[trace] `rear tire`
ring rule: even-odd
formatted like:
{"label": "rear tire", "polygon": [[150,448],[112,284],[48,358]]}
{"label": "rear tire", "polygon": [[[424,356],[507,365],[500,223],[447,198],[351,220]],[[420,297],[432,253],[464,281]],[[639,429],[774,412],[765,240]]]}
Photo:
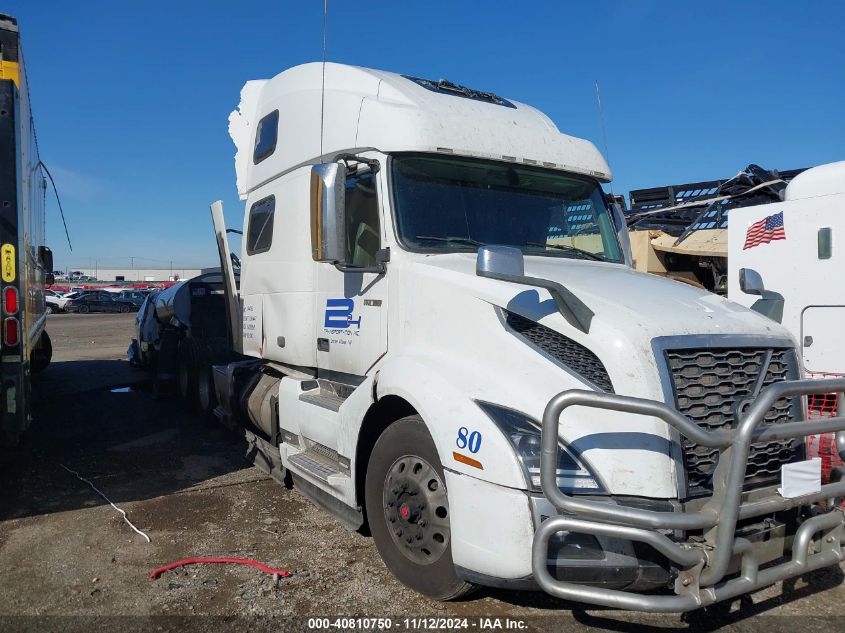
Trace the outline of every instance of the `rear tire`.
{"label": "rear tire", "polygon": [[127,313],[131,310],[129,306],[125,305],[121,305],[119,309],[119,312],[122,313]]}
{"label": "rear tire", "polygon": [[81,314],[86,314],[90,312],[90,307],[87,305],[83,304],[78,308],[78,312]]}
{"label": "rear tire", "polygon": [[52,347],[51,340],[46,331],[42,331],[38,346],[31,351],[30,356],[30,370],[33,374],[37,374],[45,370],[50,364],[52,356]]}
{"label": "rear tire", "polygon": [[177,357],[176,379],[178,396],[187,410],[192,412],[195,408],[196,402],[196,365],[194,355],[194,349],[188,338],[179,342]]}
{"label": "rear tire", "polygon": [[370,530],[380,555],[386,566],[403,584],[420,593],[438,600],[454,600],[472,591],[476,586],[457,577],[452,559],[448,502],[443,471],[435,445],[421,417],[415,414],[395,422],[384,431],[375,444],[366,473],[365,502]]}
{"label": "rear tire", "polygon": [[217,405],[217,400],[212,371],[211,352],[207,346],[192,340],[191,342],[194,346],[195,372],[196,378],[196,411],[203,417],[209,419],[213,418],[213,412]]}

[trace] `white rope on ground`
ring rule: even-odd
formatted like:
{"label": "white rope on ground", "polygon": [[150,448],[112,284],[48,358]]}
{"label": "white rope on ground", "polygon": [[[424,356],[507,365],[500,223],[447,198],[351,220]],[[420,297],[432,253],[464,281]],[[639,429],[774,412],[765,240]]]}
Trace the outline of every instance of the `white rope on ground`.
{"label": "white rope on ground", "polygon": [[116,510],[123,516],[123,520],[137,533],[143,537],[148,543],[152,542],[150,538],[147,534],[140,530],[129,520],[125,511],[118,507],[101,491],[89,480],[81,476],[78,472],[71,469],[62,464],[59,465],[68,472],[74,475],[79,479],[87,484],[104,499]]}

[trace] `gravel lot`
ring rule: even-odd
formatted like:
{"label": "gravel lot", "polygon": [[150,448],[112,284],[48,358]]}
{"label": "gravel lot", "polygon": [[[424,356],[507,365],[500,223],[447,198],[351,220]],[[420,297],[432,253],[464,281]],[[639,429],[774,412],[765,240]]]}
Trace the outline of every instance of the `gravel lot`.
{"label": "gravel lot", "polygon": [[[411,616],[469,617],[471,628],[484,628],[479,616],[520,619],[532,630],[654,630],[678,627],[697,630],[776,631],[843,631],[845,592],[841,568],[817,572],[784,587],[777,585],[733,605],[732,612],[720,607],[689,618],[644,615],[597,609],[584,610],[541,594],[482,590],[461,602],[440,605],[403,588],[384,568],[370,539],[346,529],[295,491],[278,485],[246,461],[243,441],[229,432],[184,414],[174,400],[154,397],[145,387],[146,375],[124,361],[135,315],[51,315],[48,325],[55,349],[54,363],[36,384],[36,421],[21,448],[0,453],[0,630],[189,629],[225,630],[307,628],[307,620],[293,620],[292,616],[391,616],[395,622]],[[154,582],[148,577],[155,567],[190,556],[240,556],[296,572],[275,584],[272,577],[246,566],[196,565],[169,572]],[[91,480],[151,538],[150,544],[131,530],[116,511],[62,465]]]}

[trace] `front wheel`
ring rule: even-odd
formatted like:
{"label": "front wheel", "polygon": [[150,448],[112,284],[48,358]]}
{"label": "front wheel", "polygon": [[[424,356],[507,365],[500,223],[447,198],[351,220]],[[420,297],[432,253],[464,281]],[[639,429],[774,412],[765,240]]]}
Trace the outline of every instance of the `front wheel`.
{"label": "front wheel", "polygon": [[119,308],[119,312],[122,313],[126,313],[130,312],[131,308],[127,305],[121,305]]}
{"label": "front wheel", "polygon": [[452,600],[464,595],[475,587],[456,576],[451,553],[451,535],[448,498],[443,471],[433,440],[420,416],[414,415],[402,419],[389,426],[376,442],[367,470],[365,488],[365,500],[370,529],[381,558],[390,571],[402,582],[413,590],[439,600]]}
{"label": "front wheel", "polygon": [[90,307],[87,305],[81,305],[78,310],[78,312],[82,314],[86,314],[90,312]]}

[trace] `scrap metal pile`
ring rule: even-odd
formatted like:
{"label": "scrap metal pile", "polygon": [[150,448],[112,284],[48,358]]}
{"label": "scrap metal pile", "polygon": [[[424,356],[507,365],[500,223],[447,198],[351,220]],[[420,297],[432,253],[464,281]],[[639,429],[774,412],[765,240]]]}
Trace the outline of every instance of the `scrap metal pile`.
{"label": "scrap metal pile", "polygon": [[726,293],[728,215],[731,209],[780,201],[787,183],[805,169],[797,169],[785,171],[767,170],[752,164],[730,179],[698,182],[636,190],[630,191],[630,207],[626,212],[636,269],[665,276],[701,287],[720,294]]}

